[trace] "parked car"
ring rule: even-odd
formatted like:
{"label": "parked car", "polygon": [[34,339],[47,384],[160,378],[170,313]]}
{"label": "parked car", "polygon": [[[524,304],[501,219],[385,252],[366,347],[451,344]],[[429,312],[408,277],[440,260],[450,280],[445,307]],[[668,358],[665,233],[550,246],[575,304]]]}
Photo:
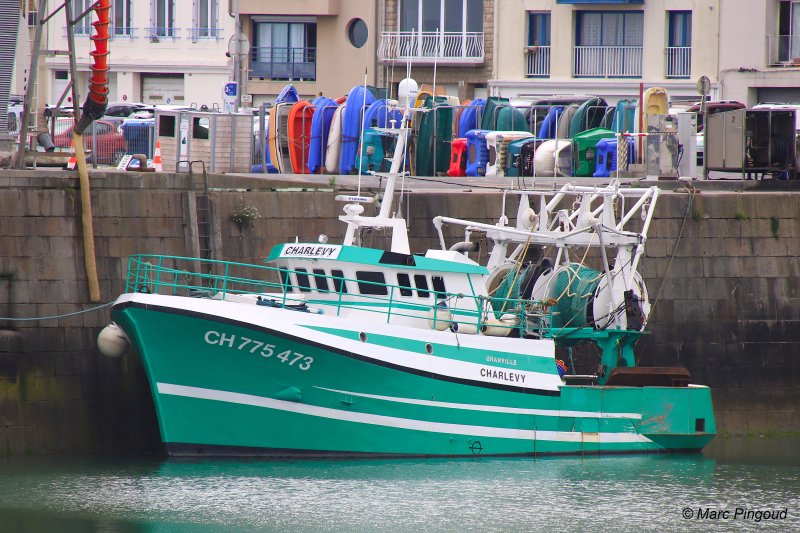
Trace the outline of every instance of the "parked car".
{"label": "parked car", "polygon": [[108,105],[105,115],[102,119],[118,126],[122,123],[125,118],[140,110],[148,107],[147,105],[140,103],[114,102]]}
{"label": "parked car", "polygon": [[[97,162],[116,165],[127,150],[127,144],[124,137],[117,130],[115,125],[105,120],[95,121],[96,126],[97,148]],[[57,119],[56,126],[56,133],[53,140],[56,147],[67,148],[71,147],[74,122],[71,118],[64,121]],[[93,136],[90,128],[83,136],[84,150],[93,151]]]}

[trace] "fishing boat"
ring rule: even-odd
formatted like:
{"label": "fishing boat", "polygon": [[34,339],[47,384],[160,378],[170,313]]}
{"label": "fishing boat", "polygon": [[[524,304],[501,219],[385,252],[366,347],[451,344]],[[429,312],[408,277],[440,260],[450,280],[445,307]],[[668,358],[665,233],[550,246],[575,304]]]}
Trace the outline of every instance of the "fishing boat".
{"label": "fishing boat", "polygon": [[[615,181],[602,188],[567,185],[556,191],[522,191],[515,224],[502,212],[496,225],[442,216],[434,218],[441,248],[412,254],[405,220],[392,212],[396,180],[403,175],[409,117],[407,109],[401,126],[384,130],[397,138],[383,199],[377,216],[364,216],[364,206],[374,199],[361,195],[336,197],[345,203],[341,220],[347,227],[343,242],[291,242],[273,247],[265,266],[152,255],[131,256],[126,290],[112,306],[112,319],[119,338],[128,340],[141,358],[150,383],[165,451],[173,456],[220,455],[283,457],[374,456],[439,456],[581,454],[700,450],[716,432],[709,388],[691,384],[685,369],[637,367],[632,347],[644,335],[650,308],[646,287],[637,269],[660,190],[655,187],[628,190]],[[556,358],[556,346],[572,346],[582,343],[596,343],[603,358],[595,374],[579,376]],[[362,234],[380,228],[391,234],[389,250],[363,247]],[[481,232],[494,244],[485,267],[470,257],[479,247],[470,237]],[[465,239],[447,247],[443,229],[447,224],[464,227]],[[603,268],[594,271],[584,263],[587,251],[601,254]]]}

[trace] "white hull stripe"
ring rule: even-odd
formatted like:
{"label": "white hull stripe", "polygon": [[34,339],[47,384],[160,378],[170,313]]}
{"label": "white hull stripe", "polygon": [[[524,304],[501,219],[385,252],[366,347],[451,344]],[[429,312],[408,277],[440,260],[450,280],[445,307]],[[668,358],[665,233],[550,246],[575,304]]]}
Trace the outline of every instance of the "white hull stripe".
{"label": "white hull stripe", "polygon": [[323,390],[350,395],[380,400],[409,404],[444,408],[491,412],[529,415],[575,417],[588,418],[641,419],[641,414],[635,413],[612,413],[533,409],[467,404],[453,403],[376,395],[319,387],[314,387]]}
{"label": "white hull stripe", "polygon": [[164,383],[156,383],[159,394],[217,401],[267,408],[336,420],[433,433],[457,434],[476,437],[488,437],[512,439],[572,442],[629,443],[652,443],[650,439],[635,433],[595,433],[585,435],[579,432],[566,432],[487,427],[415,420],[364,413],[343,411],[335,409],[304,404],[245,394]]}

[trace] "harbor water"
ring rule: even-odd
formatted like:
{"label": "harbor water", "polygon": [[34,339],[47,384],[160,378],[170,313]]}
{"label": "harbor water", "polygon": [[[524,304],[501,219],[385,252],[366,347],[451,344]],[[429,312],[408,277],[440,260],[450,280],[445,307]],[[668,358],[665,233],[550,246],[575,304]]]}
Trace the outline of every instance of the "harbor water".
{"label": "harbor water", "polygon": [[530,532],[535,531],[795,531],[800,529],[800,437],[718,437],[700,454],[569,457],[370,460],[328,460],[170,459],[162,457],[8,456],[0,460],[0,532],[234,532],[267,531],[353,532],[464,531]]}

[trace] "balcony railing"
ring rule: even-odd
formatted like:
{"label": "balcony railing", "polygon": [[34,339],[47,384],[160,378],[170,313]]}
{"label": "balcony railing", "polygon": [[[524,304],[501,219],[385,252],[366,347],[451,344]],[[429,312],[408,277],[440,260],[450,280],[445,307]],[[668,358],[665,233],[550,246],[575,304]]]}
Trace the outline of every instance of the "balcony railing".
{"label": "balcony railing", "polygon": [[250,57],[250,78],[261,78],[293,80],[306,80],[313,81],[316,77],[316,48],[310,48],[252,47]]}
{"label": "balcony railing", "polygon": [[665,50],[665,65],[666,69],[665,78],[690,78],[691,74],[691,47],[667,47]]}
{"label": "balcony railing", "polygon": [[550,46],[537,46],[526,48],[526,64],[527,62],[526,75],[529,77],[549,77],[550,73]]}
{"label": "balcony railing", "polygon": [[223,38],[222,33],[222,28],[204,28],[195,27],[191,28],[187,28],[187,31],[190,31],[191,38],[193,42],[200,40],[219,40]]}
{"label": "balcony railing", "polygon": [[121,27],[109,27],[108,30],[111,39],[134,39],[139,37],[134,34],[140,28],[136,28],[127,26]]}
{"label": "balcony railing", "polygon": [[800,66],[800,35],[780,35],[778,36],[767,36],[768,56],[768,65],[777,66]]}
{"label": "balcony railing", "polygon": [[415,63],[454,63],[481,64],[484,59],[484,32],[460,33],[413,32],[383,32],[378,50],[378,58],[382,61],[395,61],[404,62],[408,60]]}
{"label": "balcony railing", "polygon": [[642,47],[623,47],[619,46],[611,47],[575,46],[574,53],[573,76],[578,77],[642,77]]}

